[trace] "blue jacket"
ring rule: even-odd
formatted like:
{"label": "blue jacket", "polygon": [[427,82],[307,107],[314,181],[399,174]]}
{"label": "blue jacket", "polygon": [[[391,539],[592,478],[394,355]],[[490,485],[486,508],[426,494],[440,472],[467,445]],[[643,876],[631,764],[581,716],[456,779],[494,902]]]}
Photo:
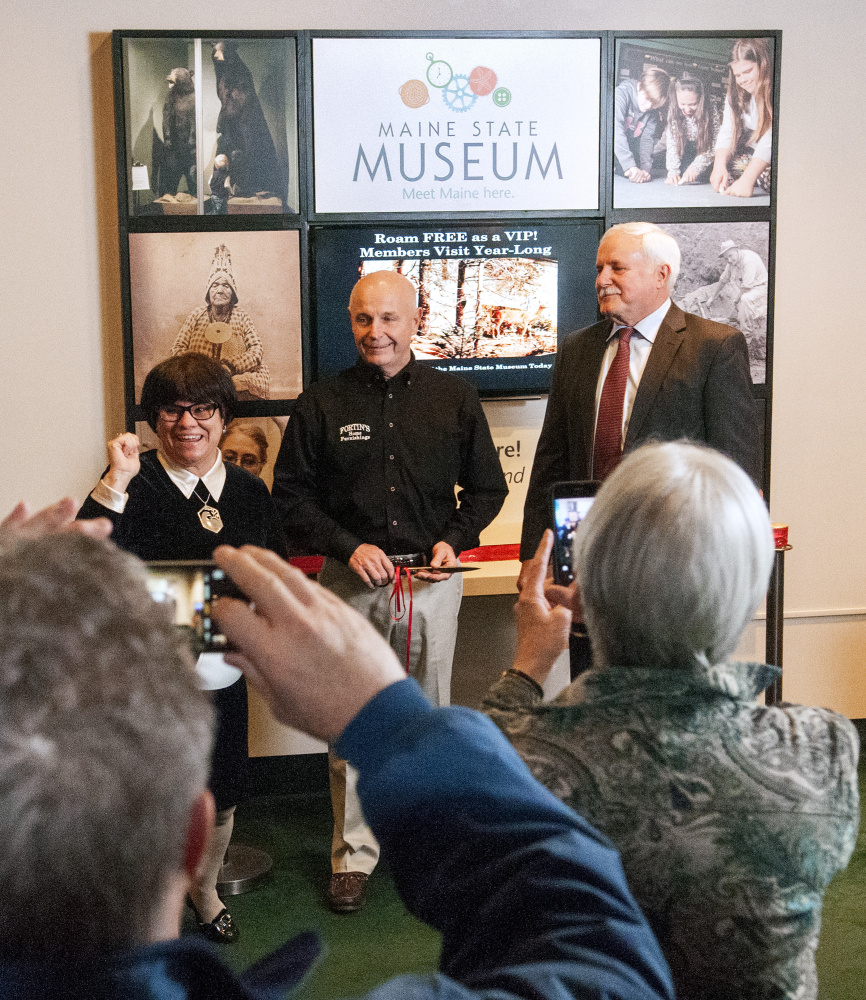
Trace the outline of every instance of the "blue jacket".
{"label": "blue jacket", "polygon": [[[522,998],[529,1000],[673,1000],[670,974],[649,927],[627,888],[617,852],[605,838],[534,780],[511,746],[487,718],[465,708],[432,709],[412,679],[385,688],[360,711],[337,743],[337,752],[360,770],[359,792],[366,817],[379,840],[407,909],[442,933],[441,973],[434,975],[406,975],[388,981],[369,994],[369,1000],[468,1000]],[[135,950],[89,970],[60,970],[42,965],[0,964],[0,995],[6,1000],[81,997],[90,1000],[200,1000],[276,1000],[295,984],[318,953],[314,936],[301,935],[237,980],[206,945],[184,939]]]}

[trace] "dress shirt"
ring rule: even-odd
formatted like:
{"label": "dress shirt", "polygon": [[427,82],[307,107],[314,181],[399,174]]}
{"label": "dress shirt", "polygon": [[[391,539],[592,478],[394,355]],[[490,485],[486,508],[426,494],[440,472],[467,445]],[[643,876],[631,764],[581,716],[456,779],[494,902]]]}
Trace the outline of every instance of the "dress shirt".
{"label": "dress shirt", "polygon": [[435,543],[445,540],[457,553],[478,544],[479,533],[498,514],[508,490],[476,390],[466,380],[417,363],[413,358],[399,373],[386,380],[380,369],[359,359],[355,366],[312,385],[299,398],[287,428],[275,466],[273,496],[290,540],[305,549],[347,562],[361,543],[376,545],[388,555],[430,551]]}
{"label": "dress shirt", "polygon": [[[218,502],[225,484],[226,474],[221,453],[219,449],[213,466],[202,478],[171,462],[160,449],[156,456],[168,476],[188,500],[196,489],[200,477],[214,502]],[[109,486],[101,479],[89,496],[96,502],[117,513],[124,513],[129,493],[122,493]]]}
{"label": "dress shirt", "polygon": [[[623,446],[636,393],[652,347],[659,329],[672,302],[668,297],[658,309],[643,319],[632,328],[637,335],[633,334],[630,342],[629,373],[625,394],[623,411],[622,442]],[[618,331],[625,328],[626,324],[615,324],[611,331],[603,359],[596,391],[595,405],[596,419],[604,382],[618,349],[619,342]]]}

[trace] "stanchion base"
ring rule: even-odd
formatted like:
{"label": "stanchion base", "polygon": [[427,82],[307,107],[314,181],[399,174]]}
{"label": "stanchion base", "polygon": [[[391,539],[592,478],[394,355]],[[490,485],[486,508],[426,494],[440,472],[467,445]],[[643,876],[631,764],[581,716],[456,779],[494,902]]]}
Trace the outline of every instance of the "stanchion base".
{"label": "stanchion base", "polygon": [[221,895],[238,895],[250,890],[270,871],[273,863],[272,858],[265,852],[256,848],[240,844],[230,844],[217,881],[217,888]]}

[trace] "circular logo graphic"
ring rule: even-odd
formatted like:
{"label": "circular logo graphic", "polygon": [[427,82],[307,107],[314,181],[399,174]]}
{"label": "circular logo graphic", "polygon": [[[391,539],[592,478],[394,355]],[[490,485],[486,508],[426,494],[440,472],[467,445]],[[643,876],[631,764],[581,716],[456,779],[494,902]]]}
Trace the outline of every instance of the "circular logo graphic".
{"label": "circular logo graphic", "polygon": [[511,93],[506,87],[500,87],[493,92],[492,99],[494,104],[499,107],[505,107],[511,102]]}
{"label": "circular logo graphic", "polygon": [[493,91],[496,85],[497,80],[497,76],[491,69],[481,66],[476,66],[469,75],[469,85],[472,91],[478,96],[485,96]]}
{"label": "circular logo graphic", "polygon": [[452,111],[459,112],[466,112],[475,104],[477,98],[470,88],[468,77],[463,74],[456,74],[442,92],[443,100]]}
{"label": "circular logo graphic", "polygon": [[428,103],[429,99],[429,93],[427,88],[423,81],[416,79],[410,79],[399,88],[399,93],[403,102],[407,107],[414,108],[418,108]]}
{"label": "circular logo graphic", "polygon": [[438,88],[443,88],[451,81],[453,74],[451,66],[446,62],[442,60],[435,60],[432,53],[427,53],[427,59],[431,62],[427,69],[427,78],[430,84]]}

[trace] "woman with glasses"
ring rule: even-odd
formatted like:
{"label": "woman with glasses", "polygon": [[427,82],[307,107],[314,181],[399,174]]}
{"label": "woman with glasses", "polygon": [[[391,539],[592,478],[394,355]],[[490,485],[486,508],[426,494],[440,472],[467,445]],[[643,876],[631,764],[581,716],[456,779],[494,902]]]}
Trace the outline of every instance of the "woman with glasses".
{"label": "woman with glasses", "polygon": [[256,424],[234,419],[228,427],[221,448],[224,461],[242,467],[259,478],[267,461],[268,443],[265,432]]}
{"label": "woman with glasses", "polygon": [[[141,454],[138,436],[127,432],[108,442],[109,467],[78,513],[80,518],[108,517],[114,524],[112,538],[122,548],[145,560],[209,560],[216,545],[255,544],[285,556],[285,541],[278,516],[264,482],[239,466],[224,462],[219,448],[237,398],[231,377],[221,364],[199,353],[186,353],[164,360],[148,373],[142,390],[141,405],[148,423],[158,436],[159,448]],[[231,836],[234,808],[243,793],[247,753],[247,694],[245,681],[237,671],[228,685],[212,691],[218,720],[210,786],[217,804],[216,831],[190,896],[201,931],[212,940],[229,943],[238,937],[237,927],[216,893],[216,881]]]}

